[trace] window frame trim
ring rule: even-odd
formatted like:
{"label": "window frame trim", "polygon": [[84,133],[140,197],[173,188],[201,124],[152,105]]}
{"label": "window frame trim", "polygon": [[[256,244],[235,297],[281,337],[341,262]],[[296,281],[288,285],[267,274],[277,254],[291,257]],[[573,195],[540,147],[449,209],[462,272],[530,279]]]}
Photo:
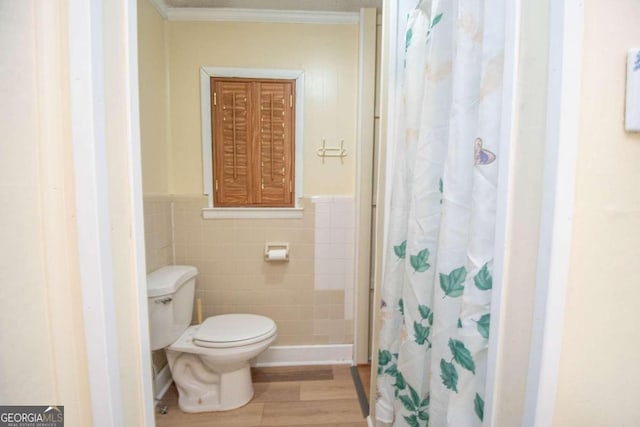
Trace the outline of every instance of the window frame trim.
{"label": "window frame trim", "polygon": [[[203,182],[203,193],[208,199],[208,207],[203,209],[203,218],[219,218],[224,217],[245,218],[249,215],[256,215],[248,217],[263,218],[268,217],[279,218],[292,215],[302,215],[302,209],[300,203],[303,193],[303,162],[304,130],[303,126],[304,114],[304,103],[305,79],[304,70],[221,67],[213,67],[201,66],[200,71],[201,118]],[[234,78],[269,79],[282,79],[295,80],[295,127],[294,138],[295,160],[294,177],[294,207],[290,208],[255,207],[215,207],[213,197],[213,172],[212,141],[213,129],[211,119],[211,86],[210,81],[211,77]]]}

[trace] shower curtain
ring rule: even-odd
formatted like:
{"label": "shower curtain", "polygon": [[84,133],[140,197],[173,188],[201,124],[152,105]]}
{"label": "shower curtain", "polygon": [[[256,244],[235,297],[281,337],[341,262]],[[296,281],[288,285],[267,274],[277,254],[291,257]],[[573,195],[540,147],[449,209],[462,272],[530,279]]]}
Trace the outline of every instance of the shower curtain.
{"label": "shower curtain", "polygon": [[378,385],[376,419],[397,426],[481,426],[484,414],[487,350],[489,340],[497,177],[500,154],[497,150],[501,113],[504,23],[503,0],[422,0],[408,16],[405,44],[402,103],[393,162],[390,209],[382,288],[380,346],[378,353]]}

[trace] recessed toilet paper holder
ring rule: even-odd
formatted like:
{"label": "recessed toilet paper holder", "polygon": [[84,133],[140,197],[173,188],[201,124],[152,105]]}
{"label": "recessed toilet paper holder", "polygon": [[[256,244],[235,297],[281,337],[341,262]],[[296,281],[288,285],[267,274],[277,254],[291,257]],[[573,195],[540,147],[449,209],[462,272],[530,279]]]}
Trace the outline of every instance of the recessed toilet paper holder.
{"label": "recessed toilet paper holder", "polygon": [[266,262],[289,262],[289,243],[266,243],[265,248],[264,257]]}

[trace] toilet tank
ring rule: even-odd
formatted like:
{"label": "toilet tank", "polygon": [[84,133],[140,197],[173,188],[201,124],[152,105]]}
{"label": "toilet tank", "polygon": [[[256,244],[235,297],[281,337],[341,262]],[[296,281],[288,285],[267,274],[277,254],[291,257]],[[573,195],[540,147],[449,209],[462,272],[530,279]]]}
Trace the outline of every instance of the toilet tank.
{"label": "toilet tank", "polygon": [[183,333],[190,324],[192,320],[195,285],[197,270],[194,266],[176,265],[162,267],[147,275],[147,289],[150,338],[151,350],[157,350],[169,346]]}

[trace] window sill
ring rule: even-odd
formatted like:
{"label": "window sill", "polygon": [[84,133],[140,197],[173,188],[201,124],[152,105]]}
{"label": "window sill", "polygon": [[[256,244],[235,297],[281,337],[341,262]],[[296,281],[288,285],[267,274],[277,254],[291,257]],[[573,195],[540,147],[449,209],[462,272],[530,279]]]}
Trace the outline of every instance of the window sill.
{"label": "window sill", "polygon": [[302,207],[288,208],[231,208],[212,208],[202,208],[202,215],[203,219],[298,219],[303,218],[304,209]]}

